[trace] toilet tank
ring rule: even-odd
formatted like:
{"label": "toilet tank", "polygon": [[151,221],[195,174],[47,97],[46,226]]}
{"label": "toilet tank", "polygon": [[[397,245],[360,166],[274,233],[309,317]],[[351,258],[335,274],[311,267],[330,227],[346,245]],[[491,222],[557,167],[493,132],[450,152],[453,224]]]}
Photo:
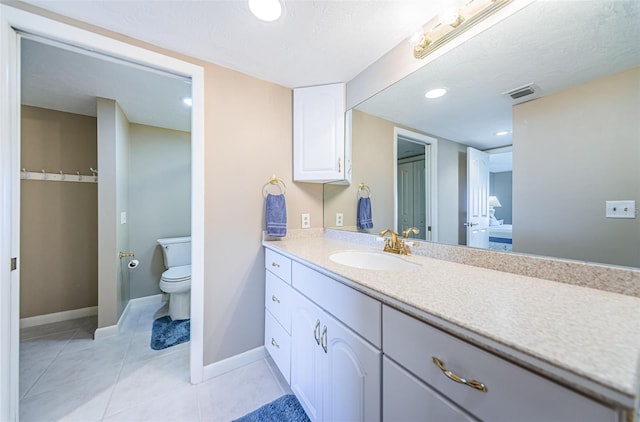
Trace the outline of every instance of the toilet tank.
{"label": "toilet tank", "polygon": [[162,249],[165,267],[167,268],[191,264],[191,236],[181,237],[156,239],[158,243]]}

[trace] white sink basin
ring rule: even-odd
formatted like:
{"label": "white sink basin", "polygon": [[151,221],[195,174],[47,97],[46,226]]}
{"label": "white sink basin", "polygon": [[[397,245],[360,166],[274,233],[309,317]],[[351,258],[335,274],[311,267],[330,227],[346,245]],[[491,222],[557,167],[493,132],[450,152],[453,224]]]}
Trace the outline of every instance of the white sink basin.
{"label": "white sink basin", "polygon": [[344,265],[356,268],[372,270],[386,270],[399,271],[415,269],[420,265],[412,263],[392,254],[386,252],[364,251],[357,251],[342,251],[334,253],[328,257],[335,262]]}

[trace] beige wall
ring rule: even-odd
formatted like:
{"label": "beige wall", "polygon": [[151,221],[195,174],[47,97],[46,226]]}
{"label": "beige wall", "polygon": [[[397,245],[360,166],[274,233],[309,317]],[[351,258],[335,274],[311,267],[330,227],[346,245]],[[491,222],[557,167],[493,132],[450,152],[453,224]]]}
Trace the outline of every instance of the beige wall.
{"label": "beige wall", "polygon": [[165,269],[161,250],[156,241],[159,238],[189,235],[191,231],[191,152],[190,133],[130,123],[129,188],[129,228],[130,248],[140,262],[136,269],[130,271],[130,298],[137,298],[161,293],[158,284],[161,274]]}
{"label": "beige wall", "polygon": [[[20,318],[97,306],[97,185],[92,183],[22,180],[21,185],[21,287]],[[22,116],[21,166],[29,171],[38,171],[45,169],[50,172],[56,172],[89,174],[89,167],[97,168],[96,131],[96,118],[26,106],[21,109]]]}
{"label": "beige wall", "polygon": [[[345,229],[355,229],[358,184],[364,182],[370,187],[374,228],[371,232],[375,233],[385,229],[394,227],[394,182],[393,178],[394,166],[393,160],[394,154],[394,128],[402,126],[366,113],[354,110],[352,114],[353,168],[353,177],[351,186],[337,185],[324,185],[324,227],[335,227],[335,213],[343,212]],[[460,230],[464,218],[466,183],[466,146],[442,138],[438,138],[438,241],[453,244],[464,243],[464,230]]]}
{"label": "beige wall", "polygon": [[640,219],[605,219],[605,200],[635,200],[637,208],[640,204],[640,98],[640,67],[632,70],[577,86],[543,98],[516,106],[513,110],[513,251],[639,267],[640,263]]}

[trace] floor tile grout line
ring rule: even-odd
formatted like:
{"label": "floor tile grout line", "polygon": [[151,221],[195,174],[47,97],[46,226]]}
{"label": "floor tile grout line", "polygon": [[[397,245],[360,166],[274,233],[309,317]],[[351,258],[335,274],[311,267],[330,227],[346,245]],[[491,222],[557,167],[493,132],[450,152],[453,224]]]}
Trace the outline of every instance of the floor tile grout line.
{"label": "floor tile grout line", "polygon": [[[120,380],[125,364],[126,359],[130,350],[132,342],[133,342],[134,334],[126,334],[129,336],[129,340],[127,344],[127,349],[122,358],[121,364],[115,381],[111,387],[111,392],[108,399],[101,418],[100,417],[100,421],[102,421],[107,417],[107,413],[111,404],[115,390]],[[142,315],[138,314],[135,322],[137,323]],[[128,324],[128,321],[124,322]],[[120,335],[121,333],[116,334]]]}
{"label": "floor tile grout line", "polygon": [[[44,369],[33,383],[20,399],[24,399],[29,398],[29,394],[47,372],[60,356],[65,347],[67,346],[73,337],[81,327],[77,327],[74,331],[72,335],[58,351],[54,358],[51,361],[48,366]],[[64,331],[54,333],[58,334],[72,330],[66,330]],[[19,364],[20,367],[20,361]]]}

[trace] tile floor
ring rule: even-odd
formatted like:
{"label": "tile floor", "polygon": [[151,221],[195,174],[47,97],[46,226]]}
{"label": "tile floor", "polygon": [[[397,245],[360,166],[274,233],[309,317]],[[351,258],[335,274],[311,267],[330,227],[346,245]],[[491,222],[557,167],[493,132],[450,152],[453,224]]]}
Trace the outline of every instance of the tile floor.
{"label": "tile floor", "polygon": [[189,342],[159,351],[151,350],[150,343],[152,320],[167,313],[163,303],[155,303],[150,305],[141,305],[130,310],[119,335],[99,340],[92,340],[92,333],[96,326],[96,317],[83,318],[35,327],[21,329],[20,366],[20,421],[79,421],[83,422],[100,421],[231,421],[290,391],[269,359],[261,360],[197,385],[189,384]]}

